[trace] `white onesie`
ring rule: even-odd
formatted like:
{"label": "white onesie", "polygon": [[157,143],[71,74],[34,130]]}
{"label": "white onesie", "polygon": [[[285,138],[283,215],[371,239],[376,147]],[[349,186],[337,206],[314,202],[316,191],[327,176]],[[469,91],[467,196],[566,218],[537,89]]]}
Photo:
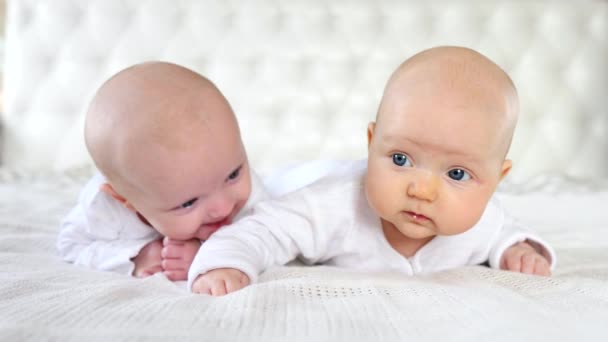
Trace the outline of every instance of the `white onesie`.
{"label": "white onesie", "polygon": [[288,194],[280,198],[261,202],[254,206],[251,214],[217,232],[202,245],[191,266],[188,278],[188,289],[199,275],[216,268],[236,268],[247,274],[253,284],[261,272],[274,265],[283,265],[298,257],[307,264],[321,263],[366,271],[392,271],[410,275],[438,271],[468,265],[475,265],[488,261],[491,267],[498,268],[502,254],[507,248],[520,241],[530,240],[538,244],[554,268],[556,259],[553,250],[542,240],[505,216],[496,198],[491,199],[478,223],[469,230],[461,234],[449,236],[437,236],[424,246],[412,257],[406,258],[392,248],[383,233],[380,219],[368,205],[364,191],[363,180],[366,170],[365,164],[360,163],[347,172],[327,177],[307,187]]}
{"label": "white onesie", "polygon": [[[137,215],[127,209],[106,193],[100,191],[100,186],[106,182],[105,177],[98,172],[81,190],[77,204],[62,221],[57,243],[59,253],[65,261],[95,269],[131,275],[134,269],[134,264],[131,260],[148,243],[162,237],[157,231],[140,220]],[[264,185],[255,172],[251,171],[252,189],[250,197],[235,219],[242,217],[253,204],[269,196],[276,197],[311,183],[327,174],[348,166],[353,162],[318,160],[294,165],[277,171],[265,179]]]}
{"label": "white onesie", "polygon": [[[161,238],[161,234],[140,219],[136,214],[122,206],[118,201],[100,190],[100,186],[107,182],[103,175],[97,173],[81,190],[77,204],[62,221],[57,243],[58,251],[65,261],[99,270],[112,271],[124,274],[132,274],[135,265],[130,259],[136,256],[142,248],[150,242]],[[237,220],[256,202],[268,196],[260,179],[252,172],[252,187],[251,194],[245,205],[234,219]]]}

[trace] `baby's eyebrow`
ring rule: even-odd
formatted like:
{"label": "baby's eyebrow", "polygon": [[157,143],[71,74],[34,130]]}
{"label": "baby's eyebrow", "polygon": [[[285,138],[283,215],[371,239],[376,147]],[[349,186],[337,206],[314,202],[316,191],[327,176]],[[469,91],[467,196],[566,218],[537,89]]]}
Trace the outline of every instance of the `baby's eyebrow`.
{"label": "baby's eyebrow", "polygon": [[438,150],[450,155],[455,156],[472,163],[477,163],[481,159],[467,152],[458,149],[453,147],[447,147],[443,145],[426,143],[421,143],[419,142],[404,136],[392,134],[388,134],[383,136],[381,141],[387,145],[400,144],[406,144],[413,145],[416,149],[421,150]]}

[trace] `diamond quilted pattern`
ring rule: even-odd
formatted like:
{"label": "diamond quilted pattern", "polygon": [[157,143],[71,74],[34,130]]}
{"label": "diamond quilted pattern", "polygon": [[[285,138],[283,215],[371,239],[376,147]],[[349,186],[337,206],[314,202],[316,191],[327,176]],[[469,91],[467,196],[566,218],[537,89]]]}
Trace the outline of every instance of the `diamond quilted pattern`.
{"label": "diamond quilted pattern", "polygon": [[240,1],[88,0],[9,0],[5,69],[5,96],[3,165],[12,168],[62,170],[90,163],[82,139],[83,114],[94,91],[108,76],[131,64],[153,59],[169,60],[190,67],[208,76],[223,90],[238,116],[252,164],[262,171],[283,164],[315,158],[356,158],[366,156],[366,124],[374,118],[383,87],[391,71],[405,58],[419,50],[438,44],[466,45],[487,54],[511,74],[521,94],[522,115],[510,155],[516,163],[512,178],[519,179],[546,172],[581,178],[607,178],[608,170],[608,3],[602,0],[575,2],[535,1],[498,1],[445,3],[389,0],[373,1],[274,0]]}

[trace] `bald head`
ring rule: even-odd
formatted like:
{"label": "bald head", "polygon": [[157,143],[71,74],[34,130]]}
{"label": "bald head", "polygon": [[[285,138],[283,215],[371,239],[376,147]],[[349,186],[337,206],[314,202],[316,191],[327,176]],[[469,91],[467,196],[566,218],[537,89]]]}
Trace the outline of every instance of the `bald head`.
{"label": "bald head", "polygon": [[112,182],[125,179],[139,168],[146,169],[153,167],[154,155],[144,160],[145,155],[156,148],[167,152],[183,150],[197,143],[197,138],[205,128],[211,129],[210,125],[218,121],[222,122],[224,126],[238,131],[238,126],[232,110],[224,97],[211,81],[186,68],[174,64],[162,62],[148,62],[124,69],[105,82],[96,93],[88,110],[85,123],[85,140],[87,148],[100,171]]}
{"label": "bald head", "polygon": [[[505,155],[511,142],[518,114],[518,99],[517,92],[513,83],[509,77],[499,66],[483,55],[473,50],[461,47],[441,46],[422,51],[403,62],[391,76],[386,86],[376,120],[378,126],[383,124],[384,116],[396,114],[408,115],[395,108],[403,105],[414,98],[423,99],[429,103],[450,102],[452,106],[467,107],[474,107],[480,110],[470,111],[458,111],[466,116],[461,120],[487,121],[489,125],[496,126],[497,134],[501,136],[500,143]],[[455,113],[446,112],[439,114],[446,117]]]}

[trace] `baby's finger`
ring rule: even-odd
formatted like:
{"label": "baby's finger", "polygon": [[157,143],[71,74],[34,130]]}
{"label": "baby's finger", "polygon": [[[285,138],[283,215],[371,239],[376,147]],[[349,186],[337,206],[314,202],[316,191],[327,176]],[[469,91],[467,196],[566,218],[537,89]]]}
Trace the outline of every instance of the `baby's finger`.
{"label": "baby's finger", "polygon": [[180,240],[172,239],[166,236],[163,239],[163,245],[184,245],[185,241],[184,240]]}
{"label": "baby's finger", "polygon": [[226,294],[227,294],[225,281],[222,279],[215,279],[211,285],[211,295],[216,296],[222,296]]}
{"label": "baby's finger", "polygon": [[182,259],[163,259],[161,263],[163,269],[166,270],[183,270],[186,268]]}
{"label": "baby's finger", "polygon": [[529,274],[534,274],[536,259],[534,254],[526,254],[522,256],[521,271],[522,273]]}
{"label": "baby's finger", "polygon": [[537,275],[546,276],[550,276],[551,274],[551,270],[550,266],[546,260],[542,259],[538,261],[535,268],[535,272]]}
{"label": "baby's finger", "polygon": [[248,281],[243,281],[243,278],[239,276],[235,278],[227,279],[225,283],[226,285],[226,292],[229,293],[239,290],[243,288],[248,285]]}
{"label": "baby's finger", "polygon": [[156,273],[164,271],[160,264],[155,266],[146,268],[142,270],[135,276],[141,278],[142,278],[150,276]]}
{"label": "baby's finger", "polygon": [[187,280],[187,272],[184,270],[168,270],[164,271],[164,273],[167,278],[172,281]]}
{"label": "baby's finger", "polygon": [[152,275],[149,271],[143,271],[137,274],[136,275],[137,278],[143,278],[148,277]]}
{"label": "baby's finger", "polygon": [[198,279],[193,283],[192,290],[192,292],[198,294],[204,294],[211,295],[211,289],[206,280]]}
{"label": "baby's finger", "polygon": [[518,253],[518,255],[514,255],[508,258],[507,258],[506,262],[507,266],[507,269],[511,271],[518,272],[521,270],[521,257]]}
{"label": "baby's finger", "polygon": [[181,246],[177,245],[165,245],[161,251],[161,257],[164,259],[179,259],[181,258],[183,253],[183,249]]}
{"label": "baby's finger", "polygon": [[503,257],[500,263],[499,269],[500,268],[502,270],[506,270],[508,269],[506,261],[508,259],[505,257]]}
{"label": "baby's finger", "polygon": [[250,280],[248,276],[244,273],[241,273],[240,278],[239,276],[239,281],[243,286],[244,287],[249,285],[250,284]]}

